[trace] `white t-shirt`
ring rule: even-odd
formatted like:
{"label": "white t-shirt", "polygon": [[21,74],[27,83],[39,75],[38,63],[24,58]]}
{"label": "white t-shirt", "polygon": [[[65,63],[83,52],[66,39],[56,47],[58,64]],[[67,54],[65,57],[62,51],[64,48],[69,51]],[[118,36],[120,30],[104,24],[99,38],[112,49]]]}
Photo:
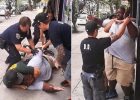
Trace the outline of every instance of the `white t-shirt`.
{"label": "white t-shirt", "polygon": [[[134,61],[135,55],[135,40],[131,38],[128,32],[128,30],[126,26],[125,32],[120,39],[119,39],[113,43],[112,42],[111,46],[106,49],[106,53],[107,52],[114,56],[119,58],[128,63],[132,63],[131,64],[135,63],[135,59]],[[109,31],[109,33],[115,34],[119,29],[120,25],[121,24],[117,24],[114,22],[111,27]]]}
{"label": "white t-shirt", "polygon": [[40,70],[41,74],[40,75],[32,85],[28,87],[28,89],[33,90],[42,90],[43,89],[43,85],[44,81],[46,81],[50,79],[52,74],[52,69],[50,65],[46,59],[42,57],[43,55],[42,51],[40,49],[39,52],[35,55],[33,57],[29,62],[27,65],[27,66],[38,67]]}

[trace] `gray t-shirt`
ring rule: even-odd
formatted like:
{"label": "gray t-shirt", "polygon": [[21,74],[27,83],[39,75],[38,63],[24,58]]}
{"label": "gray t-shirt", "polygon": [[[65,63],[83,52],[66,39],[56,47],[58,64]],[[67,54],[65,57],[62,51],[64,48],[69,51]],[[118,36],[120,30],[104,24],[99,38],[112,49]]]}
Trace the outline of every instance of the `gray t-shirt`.
{"label": "gray t-shirt", "polygon": [[43,55],[42,51],[40,49],[39,52],[35,55],[33,57],[29,62],[27,65],[27,66],[38,67],[39,68],[41,73],[40,74],[40,75],[31,86],[28,87],[29,90],[42,90],[43,89],[43,85],[44,81],[46,81],[50,79],[52,74],[52,69],[50,65],[46,59],[42,57]]}
{"label": "gray t-shirt", "polygon": [[[134,61],[135,55],[135,40],[131,38],[128,32],[128,30],[126,26],[125,32],[120,39],[119,39],[113,43],[112,42],[111,46],[106,49],[106,53],[107,52],[112,55],[118,58],[119,58],[124,61],[128,63],[132,63],[131,64],[135,63],[135,59]],[[109,31],[109,33],[115,34],[119,29],[120,25],[120,24],[113,23]]]}

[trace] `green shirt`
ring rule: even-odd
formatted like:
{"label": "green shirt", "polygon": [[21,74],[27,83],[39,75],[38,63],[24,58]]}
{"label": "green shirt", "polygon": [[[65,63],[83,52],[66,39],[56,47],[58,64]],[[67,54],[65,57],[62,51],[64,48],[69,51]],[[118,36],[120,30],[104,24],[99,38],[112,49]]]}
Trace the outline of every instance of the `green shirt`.
{"label": "green shirt", "polygon": [[21,73],[24,74],[32,74],[33,76],[34,72],[34,68],[30,66],[28,66],[24,63],[21,61],[17,63],[12,65],[8,70],[16,70],[16,71]]}

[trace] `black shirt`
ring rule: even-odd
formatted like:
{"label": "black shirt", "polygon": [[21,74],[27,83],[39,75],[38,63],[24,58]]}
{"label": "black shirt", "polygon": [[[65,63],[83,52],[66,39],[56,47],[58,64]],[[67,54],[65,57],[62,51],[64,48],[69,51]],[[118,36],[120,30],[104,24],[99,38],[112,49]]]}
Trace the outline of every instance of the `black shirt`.
{"label": "black shirt", "polygon": [[1,37],[7,41],[9,43],[17,44],[21,44],[21,41],[26,37],[28,38],[26,39],[31,39],[32,38],[31,35],[31,30],[30,30],[27,32],[23,32],[20,30],[19,23],[15,23],[17,24],[12,25],[5,30],[0,36]]}
{"label": "black shirt", "polygon": [[34,72],[34,67],[28,66],[23,62],[21,61],[17,63],[12,65],[8,70],[16,70],[16,71],[21,73],[24,74],[32,74],[33,76]]}
{"label": "black shirt", "polygon": [[83,62],[83,66],[82,67],[83,71],[87,72],[88,73],[94,73],[98,66],[99,67],[104,67],[104,49],[111,45],[111,39],[110,37],[97,39],[98,38],[89,37],[87,38],[85,38],[81,43],[80,47],[82,55]]}
{"label": "black shirt", "polygon": [[49,30],[48,30],[50,34],[49,36],[51,41],[54,46],[55,47],[56,47],[61,44],[64,44],[62,45],[66,48],[64,49],[71,50],[71,26],[65,23],[57,21],[52,21],[49,25]]}

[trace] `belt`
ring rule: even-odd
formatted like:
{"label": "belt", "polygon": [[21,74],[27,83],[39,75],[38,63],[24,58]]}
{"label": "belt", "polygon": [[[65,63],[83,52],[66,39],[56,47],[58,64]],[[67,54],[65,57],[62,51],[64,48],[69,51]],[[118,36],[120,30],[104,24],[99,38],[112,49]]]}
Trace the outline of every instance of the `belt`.
{"label": "belt", "polygon": [[82,74],[85,75],[89,77],[93,77],[94,78],[95,77],[95,73],[88,73],[84,71],[82,71]]}

